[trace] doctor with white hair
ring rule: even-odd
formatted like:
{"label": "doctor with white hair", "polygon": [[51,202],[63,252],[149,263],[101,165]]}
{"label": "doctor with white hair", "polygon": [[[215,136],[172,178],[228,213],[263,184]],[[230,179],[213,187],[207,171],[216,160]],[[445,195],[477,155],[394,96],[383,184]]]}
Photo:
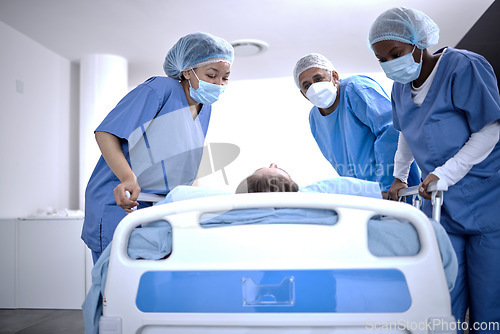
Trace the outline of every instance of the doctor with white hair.
{"label": "doctor with white hair", "polygon": [[[393,181],[394,157],[397,147],[398,133],[394,128],[392,122],[392,111],[390,99],[379,83],[369,77],[361,75],[355,75],[344,79],[340,78],[332,63],[325,56],[315,53],[311,53],[301,58],[297,63],[293,73],[296,84],[303,96],[314,105],[310,112],[309,119],[311,131],[323,155],[331,164],[340,176],[353,177],[379,183],[384,197],[387,198],[387,193]],[[408,169],[409,176],[401,180],[411,186],[419,184],[420,180],[420,173],[416,165],[412,164]]]}

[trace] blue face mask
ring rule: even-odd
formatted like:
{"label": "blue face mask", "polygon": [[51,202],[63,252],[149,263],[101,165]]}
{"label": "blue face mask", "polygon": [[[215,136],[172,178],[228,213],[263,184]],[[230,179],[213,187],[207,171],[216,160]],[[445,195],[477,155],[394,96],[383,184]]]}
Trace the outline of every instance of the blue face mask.
{"label": "blue face mask", "polygon": [[398,58],[388,61],[380,63],[381,66],[385,73],[387,77],[399,83],[406,84],[415,80],[419,77],[421,71],[422,63],[422,58],[423,52],[421,49],[421,58],[419,63],[415,63],[413,56],[416,46],[415,46],[412,52]]}
{"label": "blue face mask", "polygon": [[226,87],[225,85],[221,85],[213,84],[200,80],[193,69],[192,70],[199,82],[198,81],[199,88],[195,90],[191,86],[189,89],[191,98],[197,102],[206,105],[210,105],[217,101],[222,93],[223,93]]}

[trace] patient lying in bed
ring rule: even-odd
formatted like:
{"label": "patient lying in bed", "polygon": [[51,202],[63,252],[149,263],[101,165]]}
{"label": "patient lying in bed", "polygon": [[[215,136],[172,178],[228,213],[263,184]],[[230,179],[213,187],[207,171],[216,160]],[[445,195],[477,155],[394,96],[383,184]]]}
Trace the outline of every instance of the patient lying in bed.
{"label": "patient lying in bed", "polygon": [[236,189],[236,193],[276,192],[295,192],[299,191],[316,192],[330,193],[352,195],[377,198],[382,198],[379,185],[377,183],[351,178],[346,178],[347,182],[341,182],[342,178],[336,178],[317,183],[301,188],[297,184],[286,171],[278,167],[275,163],[271,163],[269,167],[263,167],[258,169],[241,181]]}
{"label": "patient lying in bed", "polygon": [[[377,198],[382,198],[380,188],[377,183],[351,178],[341,177],[320,181],[305,187],[299,187],[286,172],[273,164],[268,168],[261,168],[243,180],[237,188],[236,193],[261,192],[318,192]],[[255,209],[235,210],[215,215],[209,215],[199,223],[207,227],[226,225],[265,223],[289,223],[292,216],[294,223],[335,224],[338,218],[334,211],[328,210],[283,208],[275,209]],[[377,256],[405,256],[418,254],[420,246],[415,228],[408,222],[389,217],[378,216],[371,219],[368,224],[368,244],[371,253]],[[149,224],[143,228],[134,230],[130,237],[128,252],[132,259],[161,259],[167,257],[172,251],[170,224],[163,222]],[[86,333],[96,333],[98,320],[102,312],[100,297],[104,289],[110,250],[109,245],[96,264],[92,272],[93,285],[83,305]],[[453,288],[457,272],[457,260],[449,239],[443,228],[436,221],[431,221],[438,243],[449,290]],[[213,196],[228,195],[229,192],[201,187],[181,186],[172,190],[163,202],[156,203],[160,205],[176,201]]]}
{"label": "patient lying in bed", "polygon": [[[237,188],[235,193],[280,192],[301,192],[326,193],[368,197],[382,199],[382,194],[378,183],[347,177],[340,177],[319,181],[304,187],[298,186],[286,171],[277,167],[275,163],[268,167],[260,168],[248,177],[241,181]],[[202,216],[200,224],[206,227],[229,225],[255,224],[264,222],[268,224],[287,223],[292,219],[294,223],[305,224],[303,223],[334,225],[337,220],[336,212],[329,210],[282,208],[280,209],[256,209],[234,210],[221,214],[212,215],[206,214]],[[375,216],[368,222],[368,247],[371,253],[376,256],[408,256],[415,255],[419,252],[420,248],[417,232],[410,222],[390,217]],[[448,236],[442,226],[434,220],[430,220],[436,236],[450,292],[454,286],[458,268],[456,256]],[[171,191],[164,201],[157,203],[159,205],[177,201],[213,196],[228,195],[228,192],[209,188],[185,186],[179,186]],[[157,226],[155,223],[149,226]],[[171,251],[171,247],[165,252]]]}

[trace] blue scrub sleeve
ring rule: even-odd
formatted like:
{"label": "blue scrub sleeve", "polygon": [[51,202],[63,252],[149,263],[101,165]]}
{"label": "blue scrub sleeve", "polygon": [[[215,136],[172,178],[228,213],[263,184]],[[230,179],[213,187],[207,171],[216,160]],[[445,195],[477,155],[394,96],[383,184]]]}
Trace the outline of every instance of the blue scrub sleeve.
{"label": "blue scrub sleeve", "polygon": [[353,112],[358,119],[369,128],[376,138],[374,144],[375,163],[377,168],[377,181],[382,184],[382,191],[387,192],[393,181],[394,156],[397,148],[398,137],[398,133],[392,125],[392,108],[391,103],[387,95],[380,85],[373,81],[363,85],[357,85],[356,89],[353,86],[352,91],[356,94],[357,98],[353,98],[351,93],[350,100]]}
{"label": "blue scrub sleeve", "polygon": [[483,127],[492,123],[492,122],[500,120],[500,102],[499,91],[496,78],[493,70],[491,66],[482,56],[468,52],[462,56],[470,58],[460,62],[453,78],[452,93],[453,105],[465,113],[471,132],[474,133],[480,131]]}
{"label": "blue scrub sleeve", "polygon": [[[395,103],[394,99],[391,99],[392,115],[393,126],[397,131],[401,132],[401,128],[398,116],[397,116]],[[395,87],[397,83],[394,83],[393,85],[392,92],[392,96],[395,96]]]}
{"label": "blue scrub sleeve", "polygon": [[169,98],[172,89],[167,90],[164,97],[160,97],[146,82],[138,86],[126,95],[110,113],[106,117],[96,130],[110,133],[119,138],[127,139],[134,130],[143,125],[146,120],[149,121],[153,119],[161,108],[164,100]]}

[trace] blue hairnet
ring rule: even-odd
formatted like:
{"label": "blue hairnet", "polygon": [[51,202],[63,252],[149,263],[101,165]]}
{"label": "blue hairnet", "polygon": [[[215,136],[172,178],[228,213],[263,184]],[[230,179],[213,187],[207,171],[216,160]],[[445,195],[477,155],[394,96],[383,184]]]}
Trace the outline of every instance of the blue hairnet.
{"label": "blue hairnet", "polygon": [[370,48],[374,43],[385,40],[393,40],[413,45],[420,49],[424,49],[437,44],[439,37],[439,29],[435,22],[421,11],[402,7],[396,7],[386,11],[379,16],[372,25],[369,34],[368,40]]}
{"label": "blue hairnet", "polygon": [[302,57],[296,64],[293,75],[296,85],[300,89],[299,75],[309,68],[318,68],[330,71],[336,70],[333,65],[327,58],[320,54],[316,53],[311,53]]}
{"label": "blue hairnet", "polygon": [[182,71],[188,70],[216,62],[224,61],[232,65],[234,54],[233,46],[225,40],[214,36],[210,34],[201,32],[197,32],[185,36],[179,39],[177,43],[169,50],[166,56],[163,67],[166,75],[177,80],[181,80]]}

